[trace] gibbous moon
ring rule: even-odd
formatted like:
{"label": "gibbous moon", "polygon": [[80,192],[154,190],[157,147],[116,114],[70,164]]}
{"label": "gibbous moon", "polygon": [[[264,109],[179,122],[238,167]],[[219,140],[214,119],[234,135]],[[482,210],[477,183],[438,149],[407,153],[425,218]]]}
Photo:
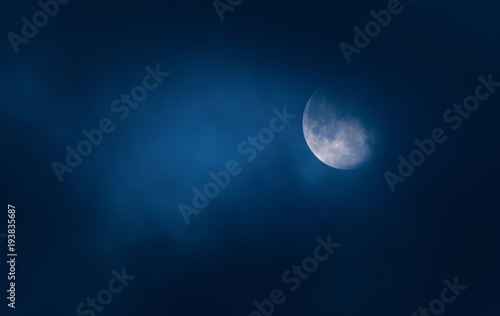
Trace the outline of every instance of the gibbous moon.
{"label": "gibbous moon", "polygon": [[345,104],[345,100],[336,99],[331,87],[323,86],[316,91],[311,97],[308,102],[303,115],[303,131],[307,144],[316,157],[321,161],[327,165],[337,169],[348,170],[356,168],[370,157],[370,137],[368,131],[362,124],[360,119],[352,116],[352,113],[348,113],[349,109],[349,104]]}

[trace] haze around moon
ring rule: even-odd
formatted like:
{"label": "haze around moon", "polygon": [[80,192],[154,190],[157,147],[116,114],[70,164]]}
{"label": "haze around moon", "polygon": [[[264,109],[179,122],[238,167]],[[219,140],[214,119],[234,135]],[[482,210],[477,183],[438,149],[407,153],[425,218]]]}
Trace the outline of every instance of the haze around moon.
{"label": "haze around moon", "polygon": [[331,88],[327,86],[323,86],[312,95],[307,104],[303,116],[303,131],[306,142],[313,153],[318,159],[327,165],[334,168],[344,170],[349,170],[354,169],[359,166],[369,158],[371,153],[370,142],[370,135],[359,119],[346,112],[349,110],[348,105],[339,99],[336,100]]}

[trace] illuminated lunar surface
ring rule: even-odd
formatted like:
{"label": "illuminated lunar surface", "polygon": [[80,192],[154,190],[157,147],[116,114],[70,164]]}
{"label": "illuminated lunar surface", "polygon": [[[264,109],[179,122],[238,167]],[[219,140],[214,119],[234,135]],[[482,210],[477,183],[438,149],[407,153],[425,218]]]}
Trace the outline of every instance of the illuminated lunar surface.
{"label": "illuminated lunar surface", "polygon": [[331,92],[328,88],[322,87],[315,92],[309,100],[305,109],[303,117],[303,131],[307,144],[316,157],[321,161],[329,166],[337,169],[348,170],[356,168],[370,157],[370,138],[366,129],[359,120],[346,113],[345,104],[338,104]]}

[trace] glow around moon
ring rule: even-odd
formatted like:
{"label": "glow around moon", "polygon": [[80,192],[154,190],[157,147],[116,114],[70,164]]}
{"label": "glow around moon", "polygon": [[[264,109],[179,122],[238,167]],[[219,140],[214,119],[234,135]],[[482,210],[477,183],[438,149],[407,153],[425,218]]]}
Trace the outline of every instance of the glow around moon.
{"label": "glow around moon", "polygon": [[310,149],[318,159],[329,166],[337,169],[348,170],[356,168],[370,157],[370,136],[366,129],[359,120],[344,111],[348,110],[347,104],[339,104],[343,101],[336,101],[332,92],[328,87],[322,87],[315,92],[309,100],[305,109],[303,117],[303,130],[306,141]]}

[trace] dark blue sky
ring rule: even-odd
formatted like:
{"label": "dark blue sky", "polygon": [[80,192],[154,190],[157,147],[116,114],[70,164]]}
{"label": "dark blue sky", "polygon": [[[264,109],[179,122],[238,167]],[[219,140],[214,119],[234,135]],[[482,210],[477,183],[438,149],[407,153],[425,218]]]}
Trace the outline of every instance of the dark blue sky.
{"label": "dark blue sky", "polygon": [[[499,5],[493,1],[400,1],[402,11],[348,63],[339,46],[342,41],[354,45],[355,28],[373,20],[369,11],[387,9],[389,1],[282,1],[244,0],[221,20],[210,1],[69,1],[16,53],[7,34],[22,35],[23,15],[30,19],[40,8],[36,1],[5,2],[0,13],[0,26],[5,35],[0,47],[0,101],[2,164],[2,202],[16,206],[16,238],[18,245],[15,312],[1,299],[6,315],[77,315],[77,306],[107,287],[114,269],[136,276],[98,315],[250,315],[256,309],[251,302],[269,300],[272,289],[282,289],[287,301],[276,307],[272,315],[410,315],[441,296],[445,279],[469,286],[442,315],[495,315],[499,281],[498,184],[500,151],[497,128],[500,115],[500,91],[493,92],[455,131],[442,114],[474,93],[480,76],[500,82]],[[341,98],[351,100],[375,136],[371,160],[356,171],[340,171],[323,164],[309,151],[302,132],[302,114],[310,96],[325,83],[333,84]],[[416,147],[413,140],[429,138],[435,128],[443,128],[448,138],[392,193],[383,175],[387,170],[397,174],[399,154],[407,158]],[[178,204],[192,205],[193,192],[212,180],[208,173],[222,171],[231,160],[237,160],[242,171],[186,225]],[[67,145],[74,149],[85,137],[81,131],[95,129],[107,118],[115,128],[59,182],[51,164],[56,161],[66,165]],[[292,292],[281,275],[314,253],[320,237],[342,245]],[[237,146],[269,125],[275,110],[284,110],[297,116],[249,163]],[[147,92],[145,99],[130,106],[120,101],[133,90]],[[7,290],[8,264],[3,265],[0,285]],[[0,234],[7,231],[7,210],[0,215]],[[7,254],[5,238],[0,245],[0,257]],[[145,83],[156,86],[148,91],[137,87]],[[150,76],[158,68],[165,75]]]}

